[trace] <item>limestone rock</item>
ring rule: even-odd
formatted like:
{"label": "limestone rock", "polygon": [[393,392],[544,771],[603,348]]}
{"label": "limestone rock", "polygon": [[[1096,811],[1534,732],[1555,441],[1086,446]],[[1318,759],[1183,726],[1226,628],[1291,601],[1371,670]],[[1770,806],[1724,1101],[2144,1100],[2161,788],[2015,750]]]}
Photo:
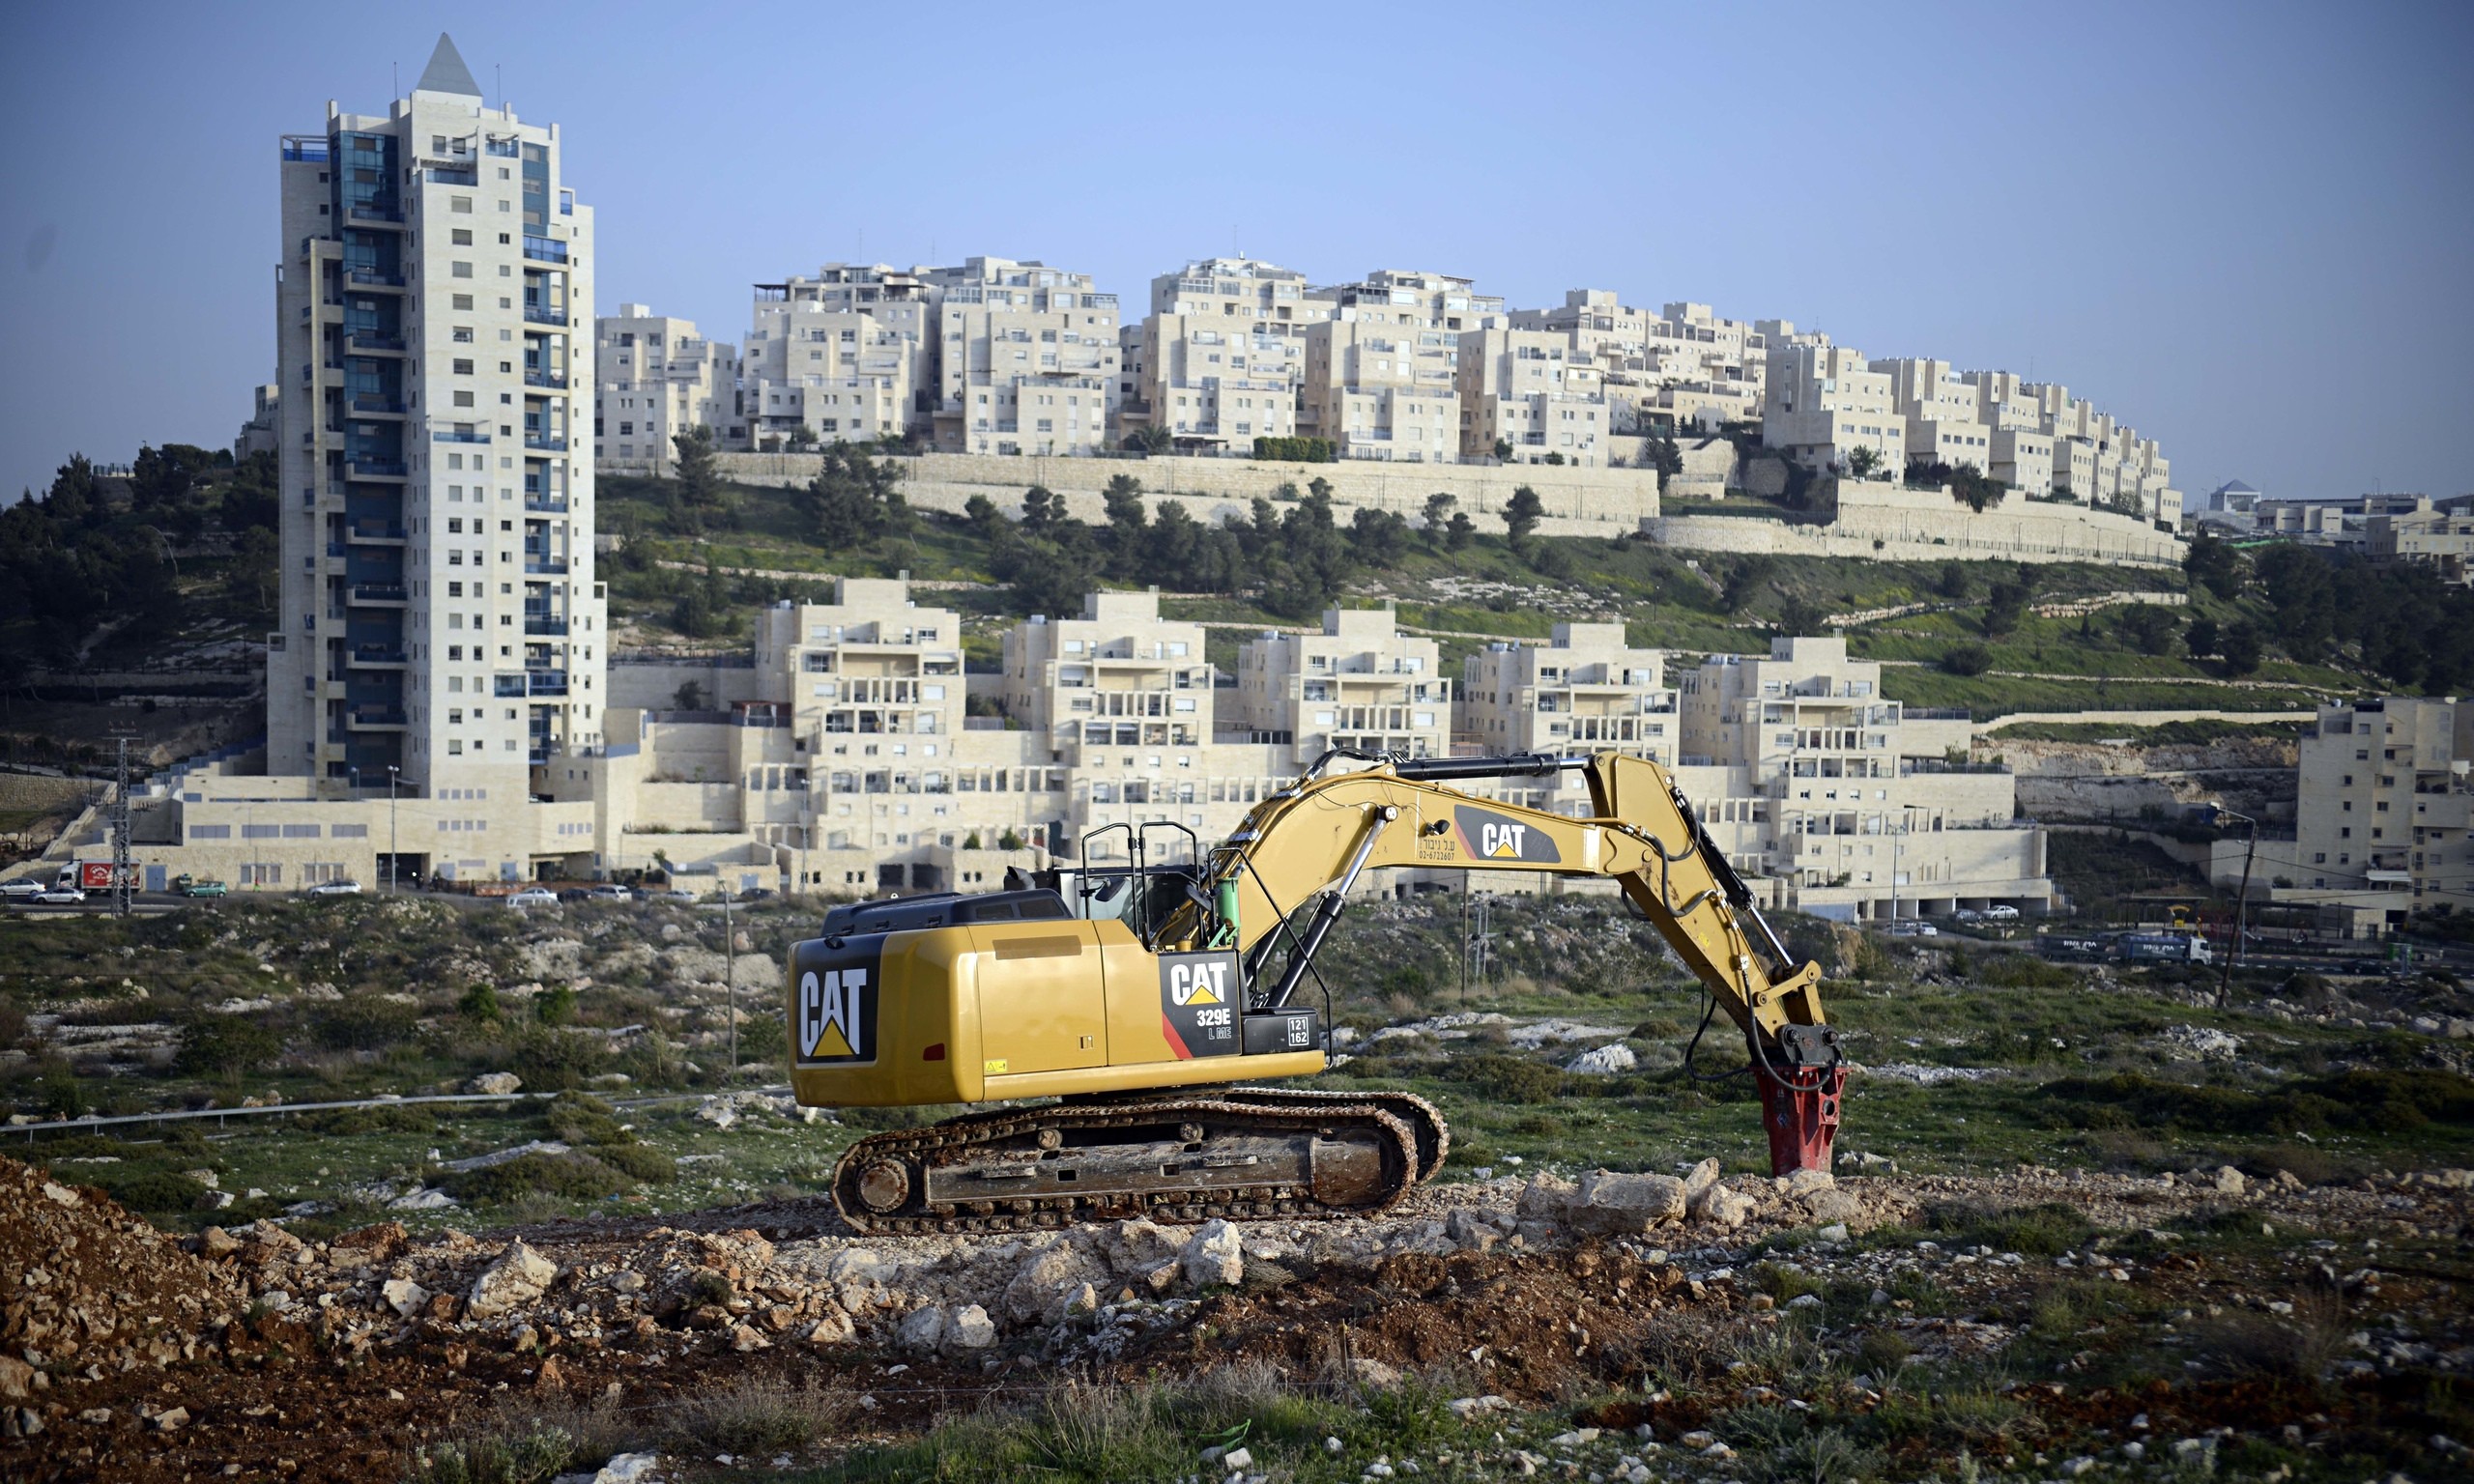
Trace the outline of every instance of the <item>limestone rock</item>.
{"label": "limestone rock", "polygon": [[1212,1220],[1201,1227],[1185,1244],[1179,1256],[1188,1283],[1196,1288],[1215,1286],[1235,1286],[1243,1281],[1244,1268],[1241,1239],[1236,1229],[1224,1220]]}
{"label": "limestone rock", "polygon": [[1403,1379],[1402,1373],[1395,1367],[1375,1358],[1360,1356],[1351,1358],[1349,1365],[1352,1380],[1364,1386],[1376,1389],[1388,1389],[1399,1385]]}
{"label": "limestone rock", "polygon": [[1147,1219],[1135,1218],[1120,1221],[1106,1231],[1103,1242],[1112,1270],[1120,1276],[1147,1273],[1163,1263],[1178,1257],[1184,1238]]}
{"label": "limestone rock", "polygon": [[557,1264],[518,1240],[477,1276],[468,1296],[467,1314],[474,1319],[488,1319],[502,1316],[539,1298],[558,1274]]}
{"label": "limestone rock", "polygon": [[1683,1178],[1687,1207],[1700,1198],[1704,1192],[1715,1185],[1720,1177],[1720,1163],[1715,1157],[1705,1157],[1691,1168]]}
{"label": "limestone rock", "polygon": [[1749,1217],[1755,1208],[1754,1199],[1718,1184],[1711,1184],[1688,1206],[1689,1213],[1694,1219],[1727,1229],[1740,1228]]}
{"label": "limestone rock", "polygon": [[1847,1192],[1834,1189],[1819,1189],[1805,1196],[1802,1202],[1805,1212],[1818,1223],[1842,1223],[1860,1222],[1867,1213],[1861,1201]]}
{"label": "limestone rock", "polygon": [[473,1077],[467,1084],[468,1093],[489,1096],[506,1096],[520,1092],[522,1085],[520,1077],[513,1072],[489,1072]]}
{"label": "limestone rock", "polygon": [[855,1336],[854,1327],[849,1315],[837,1306],[827,1308],[824,1314],[808,1331],[805,1337],[810,1344],[826,1345],[849,1343]]}
{"label": "limestone rock", "polygon": [[934,1351],[939,1348],[944,1338],[946,1327],[946,1317],[943,1310],[932,1304],[920,1308],[902,1321],[897,1331],[898,1341],[904,1348],[916,1351]]}
{"label": "limestone rock", "polygon": [[1543,1173],[1534,1176],[1519,1197],[1518,1212],[1524,1218],[1558,1219],[1577,1194],[1578,1188],[1574,1184],[1552,1175]]}
{"label": "limestone rock", "polygon": [[983,1350],[994,1345],[996,1337],[995,1326],[984,1308],[976,1303],[958,1308],[947,1321],[944,1337],[945,1346],[957,1350]]}
{"label": "limestone rock", "polygon": [[244,1243],[220,1226],[209,1225],[200,1233],[200,1252],[208,1258],[220,1258],[230,1256],[242,1250]]}
{"label": "limestone rock", "polygon": [[14,1356],[0,1356],[0,1397],[23,1400],[31,1394],[35,1368],[23,1360]]}
{"label": "limestone rock", "polygon": [[1637,1235],[1662,1223],[1680,1219],[1685,1213],[1684,1183],[1673,1177],[1654,1174],[1621,1174],[1597,1170],[1584,1177],[1574,1198],[1566,1209],[1566,1219],[1576,1232],[1598,1236]]}
{"label": "limestone rock", "polygon": [[1826,1169],[1801,1168],[1794,1171],[1780,1181],[1782,1192],[1792,1198],[1803,1198],[1818,1190],[1833,1189],[1835,1185],[1834,1176]]}
{"label": "limestone rock", "polygon": [[1637,1069],[1638,1058],[1629,1046],[1619,1041],[1583,1052],[1567,1062],[1566,1070],[1575,1073],[1606,1075],[1631,1071]]}
{"label": "limestone rock", "polygon": [[999,1311],[1018,1323],[1042,1319],[1055,1310],[1059,1295],[1108,1274],[1074,1241],[1060,1238],[1026,1257],[1008,1283],[998,1303]]}
{"label": "limestone rock", "polygon": [[411,1279],[395,1278],[382,1284],[381,1295],[386,1304],[400,1316],[410,1318],[425,1307],[431,1296],[429,1291]]}
{"label": "limestone rock", "polygon": [[2245,1178],[2239,1170],[2229,1165],[2224,1165],[2214,1171],[2211,1178],[2213,1189],[2219,1194],[2236,1196],[2244,1194],[2247,1184]]}

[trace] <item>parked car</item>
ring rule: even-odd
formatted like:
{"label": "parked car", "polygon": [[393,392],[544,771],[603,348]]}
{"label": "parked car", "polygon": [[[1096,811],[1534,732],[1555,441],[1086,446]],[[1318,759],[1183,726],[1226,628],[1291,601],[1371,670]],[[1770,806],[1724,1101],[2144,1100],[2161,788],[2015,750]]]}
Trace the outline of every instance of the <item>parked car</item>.
{"label": "parked car", "polygon": [[40,904],[67,905],[81,904],[87,899],[85,892],[76,887],[55,885],[43,890],[31,899]]}
{"label": "parked car", "polygon": [[210,877],[199,877],[184,872],[173,881],[173,894],[186,898],[219,898],[227,895],[228,887],[221,880]]}
{"label": "parked car", "polygon": [[555,894],[560,901],[581,901],[590,899],[592,895],[591,889],[583,887],[570,887],[561,889]]}
{"label": "parked car", "polygon": [[25,900],[34,899],[47,889],[45,883],[34,877],[18,877],[0,882],[0,899]]}
{"label": "parked car", "polygon": [[592,887],[588,895],[591,899],[626,901],[635,899],[635,893],[627,886],[612,883],[606,883]]}
{"label": "parked car", "polygon": [[2019,908],[2009,904],[1998,903],[1989,906],[1982,911],[1985,919],[1995,921],[2011,921],[2019,919],[2021,915]]}
{"label": "parked car", "polygon": [[668,899],[678,901],[693,902],[701,899],[701,894],[691,888],[683,887],[674,887],[667,892]]}
{"label": "parked car", "polygon": [[1966,923],[1984,921],[1985,913],[1977,909],[1970,908],[1959,908],[1952,915],[1955,921]]}
{"label": "parked car", "polygon": [[559,902],[559,896],[546,888],[534,887],[518,891],[507,898],[507,904],[512,908],[556,907]]}
{"label": "parked car", "polygon": [[734,899],[743,902],[761,901],[772,898],[775,894],[772,890],[759,887],[746,889],[736,894]]}
{"label": "parked car", "polygon": [[306,888],[304,895],[312,897],[331,897],[362,894],[363,887],[357,880],[343,879],[317,883]]}
{"label": "parked car", "polygon": [[1908,938],[1935,937],[1939,935],[1937,927],[1929,923],[1914,919],[1901,919],[1893,922],[1888,929],[1891,937]]}

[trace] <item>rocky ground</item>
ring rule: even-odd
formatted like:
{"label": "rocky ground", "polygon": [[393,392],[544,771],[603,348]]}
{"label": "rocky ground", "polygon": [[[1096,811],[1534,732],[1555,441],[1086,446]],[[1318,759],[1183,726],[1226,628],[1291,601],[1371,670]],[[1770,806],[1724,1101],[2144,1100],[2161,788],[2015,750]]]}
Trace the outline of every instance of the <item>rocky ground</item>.
{"label": "rocky ground", "polygon": [[[1194,1477],[1554,1476],[1597,1479],[1776,1471],[1776,1416],[1845,1417],[1845,1436],[1917,1400],[1903,1376],[1972,1377],[2009,1418],[1961,1468],[2037,1478],[2187,1468],[2257,1444],[2291,1452],[2282,1479],[2341,1459],[2350,1477],[2443,1478],[2468,1466],[2446,1413],[2474,1364],[2474,1324],[2462,1299],[2473,1177],[2450,1170],[2317,1187],[2221,1171],[2154,1178],[2024,1168],[2004,1177],[1719,1178],[1712,1162],[1671,1176],[1597,1174],[1426,1188],[1383,1220],[1165,1227],[1136,1220],[1024,1237],[859,1239],[817,1199],[414,1241],[392,1223],[308,1243],[270,1221],[177,1241],[42,1171],[0,1159],[0,1474],[13,1479],[396,1479],[486,1418],[595,1411],[605,1435],[673,1442],[667,1477],[828,1466],[858,1444],[917,1436],[940,1415],[1085,1386],[1242,1372],[1326,1394],[1420,1396],[1450,1431],[1419,1451],[1360,1433],[1287,1455],[1272,1444],[1192,1463]],[[821,1384],[841,1401],[838,1425],[790,1453],[722,1464],[664,1427],[699,1395],[783,1378]],[[1865,1470],[1895,1477],[1944,1471],[1947,1443],[1879,1443]]]}

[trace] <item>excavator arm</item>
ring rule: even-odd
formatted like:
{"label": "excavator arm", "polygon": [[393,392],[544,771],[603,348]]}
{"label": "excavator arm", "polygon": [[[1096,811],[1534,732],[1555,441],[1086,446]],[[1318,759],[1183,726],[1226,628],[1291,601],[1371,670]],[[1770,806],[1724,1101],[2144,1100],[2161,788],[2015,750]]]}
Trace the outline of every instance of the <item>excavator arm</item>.
{"label": "excavator arm", "polygon": [[[1750,893],[1662,768],[1643,758],[1603,752],[1594,756],[1410,759],[1330,754],[1298,782],[1262,802],[1206,861],[1201,883],[1154,935],[1154,951],[1235,947],[1247,968],[1250,1008],[1278,1009],[1299,988],[1358,877],[1367,868],[1390,867],[1531,871],[1556,875],[1610,877],[1698,978],[1742,1035],[1761,1094],[1776,1171],[1827,1166],[1846,1070],[1819,997],[1817,964],[1797,961],[1763,920]],[[1481,799],[1447,785],[1454,780],[1548,776],[1568,769],[1584,773],[1595,812],[1583,819]],[[1267,972],[1279,947],[1289,952],[1277,977]],[[1372,765],[1338,772],[1333,764],[1350,759]],[[1314,908],[1300,928],[1293,919],[1310,902]]]}

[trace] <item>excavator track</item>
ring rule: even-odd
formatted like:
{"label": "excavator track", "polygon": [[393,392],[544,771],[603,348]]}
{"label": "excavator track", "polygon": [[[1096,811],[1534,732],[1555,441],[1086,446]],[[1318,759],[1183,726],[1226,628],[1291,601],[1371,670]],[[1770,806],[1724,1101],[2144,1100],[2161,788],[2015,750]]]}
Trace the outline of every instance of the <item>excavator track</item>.
{"label": "excavator track", "polygon": [[1258,1105],[1285,1105],[1369,1104],[1395,1115],[1410,1127],[1418,1149],[1418,1183],[1428,1183],[1440,1172],[1450,1149],[1449,1125],[1441,1111],[1422,1097],[1403,1092],[1372,1091],[1365,1092],[1300,1090],[1234,1086],[1217,1094],[1222,1099]]}
{"label": "excavator track", "polygon": [[1251,1096],[1158,1097],[1054,1103],[968,1114],[926,1128],[875,1133],[851,1145],[836,1167],[831,1189],[837,1209],[855,1230],[868,1234],[990,1233],[1038,1229],[1137,1216],[1169,1223],[1226,1218],[1310,1219],[1376,1215],[1399,1200],[1420,1179],[1420,1141],[1411,1125],[1373,1099],[1255,1092]]}

